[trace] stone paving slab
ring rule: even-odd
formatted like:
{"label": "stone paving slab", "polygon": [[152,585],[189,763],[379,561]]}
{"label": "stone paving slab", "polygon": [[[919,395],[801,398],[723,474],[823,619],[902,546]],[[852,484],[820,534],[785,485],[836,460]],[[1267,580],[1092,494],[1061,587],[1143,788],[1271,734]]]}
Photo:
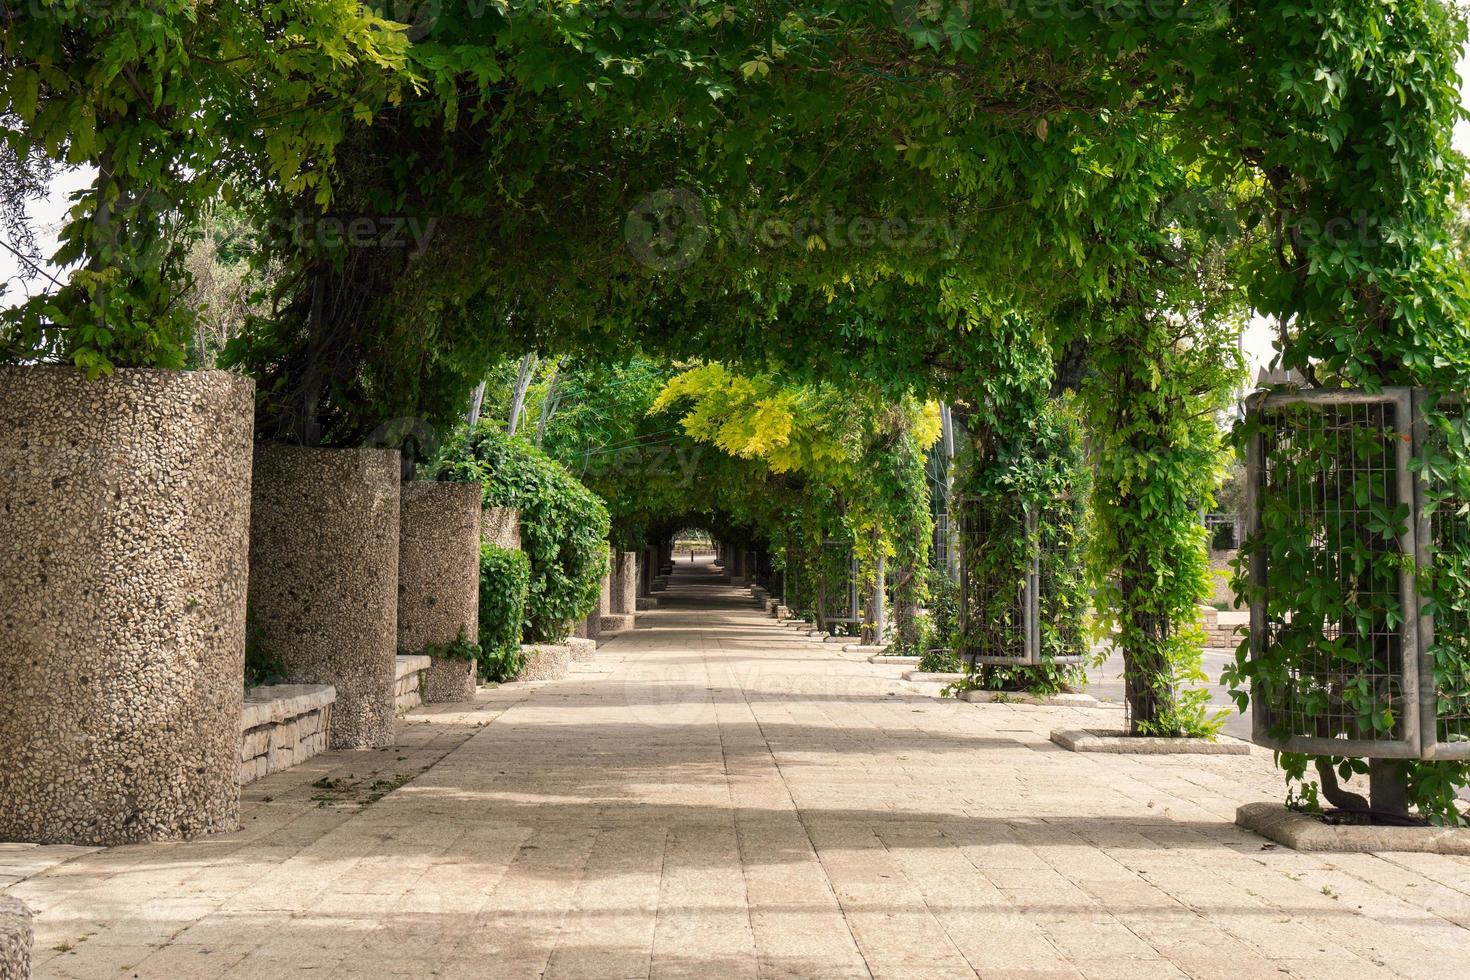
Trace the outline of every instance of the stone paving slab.
{"label": "stone paving slab", "polygon": [[640,627],[600,649],[595,667],[562,680],[485,688],[474,703],[415,710],[390,752],[331,752],[246,788],[241,831],[199,841],[98,850],[34,872],[8,889],[35,910],[37,977],[242,978],[798,977],[1201,978],[1462,978],[1470,974],[1470,858],[1436,854],[1291,852],[1232,824],[1241,803],[1280,799],[1282,784],[1265,751],[1237,757],[1104,756],[1071,754],[1048,741],[1051,730],[1116,727],[1117,709],[972,704],[907,691],[900,671],[841,656],[781,627],[739,591],[691,571],[685,561]]}

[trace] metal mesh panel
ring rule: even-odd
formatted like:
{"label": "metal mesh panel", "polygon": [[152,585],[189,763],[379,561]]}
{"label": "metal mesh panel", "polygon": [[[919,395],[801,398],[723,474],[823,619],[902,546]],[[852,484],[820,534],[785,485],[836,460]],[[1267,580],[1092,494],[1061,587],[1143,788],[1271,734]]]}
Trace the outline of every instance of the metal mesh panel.
{"label": "metal mesh panel", "polygon": [[1082,564],[1081,506],[1070,496],[1062,496],[1052,500],[1041,509],[1041,517],[1035,529],[1038,554],[1036,625],[1037,659],[1060,664],[1078,664],[1083,662],[1090,645],[1086,625],[1088,594],[1079,585],[1070,587],[1063,577],[1076,577]]}
{"label": "metal mesh panel", "polygon": [[860,622],[857,587],[858,575],[853,544],[850,540],[826,539],[823,543],[819,564],[819,602],[824,623],[856,627]]}
{"label": "metal mesh panel", "polygon": [[967,666],[986,664],[1022,666],[1033,663],[1032,629],[1034,592],[1028,587],[1036,571],[1035,550],[1003,576],[988,567],[980,568],[998,542],[1009,541],[1026,527],[1027,516],[1017,501],[961,497],[957,499],[960,522],[961,580],[959,608],[959,655]]}
{"label": "metal mesh panel", "polygon": [[1410,557],[1415,551],[1409,509],[1413,494],[1408,468],[1411,450],[1409,393],[1403,389],[1376,394],[1308,391],[1259,399],[1249,461],[1253,533],[1265,528],[1271,547],[1256,550],[1252,564],[1252,656],[1283,664],[1254,679],[1256,741],[1282,750],[1396,758],[1418,754],[1417,665],[1413,657],[1416,601]]}
{"label": "metal mesh panel", "polygon": [[1238,546],[1236,517],[1232,514],[1212,513],[1206,515],[1204,519],[1212,550],[1235,550]]}
{"label": "metal mesh panel", "polygon": [[950,566],[951,553],[949,525],[949,515],[947,511],[941,511],[933,516],[934,533],[931,554],[931,563],[934,568],[947,570]]}
{"label": "metal mesh panel", "polygon": [[[1062,579],[1080,565],[1080,536],[1072,499],[1062,496],[1038,511],[1024,506],[1016,499],[963,497],[959,499],[961,578],[959,609],[959,654],[966,665],[1035,666],[1044,663],[1081,664],[1088,646],[1084,622],[1086,595],[1079,589],[1068,589]],[[1011,548],[1011,554],[1000,554],[996,548]]]}
{"label": "metal mesh panel", "polygon": [[[1420,691],[1425,692],[1421,710],[1424,757],[1433,759],[1470,758],[1470,667],[1470,580],[1464,572],[1470,565],[1470,503],[1446,467],[1447,434],[1444,428],[1426,426],[1423,417],[1427,396],[1416,392],[1415,417],[1418,454],[1423,464],[1420,473],[1418,535],[1420,568],[1424,569],[1419,637],[1423,654],[1420,658]],[[1449,429],[1463,431],[1470,422],[1470,412],[1462,398],[1444,399],[1438,406]]]}

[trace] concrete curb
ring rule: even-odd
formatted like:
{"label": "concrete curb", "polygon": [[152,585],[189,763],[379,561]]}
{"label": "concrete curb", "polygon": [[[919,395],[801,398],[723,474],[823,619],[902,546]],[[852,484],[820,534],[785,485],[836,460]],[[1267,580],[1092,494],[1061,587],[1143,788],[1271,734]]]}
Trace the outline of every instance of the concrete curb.
{"label": "concrete curb", "polygon": [[1470,829],[1441,827],[1398,827],[1335,825],[1326,823],[1318,816],[1287,809],[1283,804],[1262,802],[1242,805],[1237,809],[1236,825],[1297,851],[1358,853],[1379,852],[1411,852],[1461,856],[1470,855]]}
{"label": "concrete curb", "polygon": [[1085,694],[1067,693],[1051,695],[1037,695],[1024,692],[1011,692],[980,690],[969,690],[958,693],[958,699],[971,703],[1002,703],[1032,706],[1065,707],[1095,707],[1100,704],[1094,697]]}
{"label": "concrete curb", "polygon": [[1058,729],[1050,733],[1050,741],[1070,751],[1088,753],[1155,755],[1248,755],[1250,750],[1248,743],[1223,735],[1218,736],[1214,739],[1195,738],[1143,737],[1128,736],[1117,730],[1070,730]]}

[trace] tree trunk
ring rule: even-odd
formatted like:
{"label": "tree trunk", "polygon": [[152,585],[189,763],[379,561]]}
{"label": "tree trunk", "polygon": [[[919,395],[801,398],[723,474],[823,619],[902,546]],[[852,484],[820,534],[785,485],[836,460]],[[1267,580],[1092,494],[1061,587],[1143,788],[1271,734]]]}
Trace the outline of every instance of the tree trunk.
{"label": "tree trunk", "polygon": [[542,446],[548,421],[555,412],[559,401],[559,382],[564,361],[561,361],[553,368],[539,418],[534,443],[538,448]]}
{"label": "tree trunk", "polygon": [[482,381],[476,386],[471,395],[470,407],[467,417],[467,426],[471,431],[477,426],[483,406],[484,397],[486,390],[486,382]]}
{"label": "tree trunk", "polygon": [[524,408],[525,399],[534,374],[537,357],[535,353],[528,353],[522,359],[509,413],[507,428],[507,433],[512,436],[516,434]]}
{"label": "tree trunk", "polygon": [[1149,573],[1140,560],[1135,560],[1120,570],[1123,607],[1129,611],[1130,621],[1144,641],[1123,650],[1125,687],[1130,733],[1135,735],[1162,734],[1160,726],[1175,710],[1178,685],[1173,666],[1164,652],[1171,625],[1166,615],[1148,613],[1140,608],[1139,596],[1148,590]]}
{"label": "tree trunk", "polygon": [[[908,556],[899,567],[894,589],[894,626],[897,645],[903,652],[922,656],[924,651],[919,649],[922,639],[921,632],[919,596],[921,581],[924,570],[916,560],[921,551],[917,548],[910,552],[901,552]],[[910,531],[917,537],[923,533],[922,528],[915,528]]]}

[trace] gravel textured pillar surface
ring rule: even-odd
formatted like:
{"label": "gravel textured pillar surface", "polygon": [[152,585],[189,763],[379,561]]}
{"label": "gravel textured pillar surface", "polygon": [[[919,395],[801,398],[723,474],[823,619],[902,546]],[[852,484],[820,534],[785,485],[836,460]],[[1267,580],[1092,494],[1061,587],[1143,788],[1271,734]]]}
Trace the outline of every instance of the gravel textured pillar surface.
{"label": "gravel textured pillar surface", "polygon": [[614,555],[613,598],[613,612],[621,614],[632,615],[636,613],[639,580],[638,557],[637,552],[623,552]]}
{"label": "gravel textured pillar surface", "polygon": [[485,542],[510,550],[522,550],[519,509],[500,507],[485,507],[482,514],[482,538]]}
{"label": "gravel textured pillar surface", "polygon": [[432,663],[421,679],[421,697],[426,704],[473,700],[476,690],[474,661],[465,658],[435,656],[428,646],[450,646],[462,637],[471,644],[478,638],[479,558],[482,527],[481,485],[477,483],[415,482],[401,487],[397,625],[399,653],[406,655],[429,654]]}
{"label": "gravel textured pillar surface", "polygon": [[17,899],[0,893],[0,980],[28,980],[31,976],[31,954],[33,943],[33,930],[30,909]]}
{"label": "gravel textured pillar surface", "polygon": [[253,383],[229,373],[121,369],[96,381],[65,367],[0,367],[0,672],[8,702],[0,714],[0,840],[105,845],[180,838],[236,829],[251,475]]}
{"label": "gravel textured pillar surface", "polygon": [[616,565],[617,553],[608,545],[603,571],[600,583],[599,602],[597,610],[598,615],[608,615],[615,612],[613,601],[613,578]]}
{"label": "gravel textured pillar surface", "polygon": [[266,445],[256,450],[251,539],[250,615],[253,641],[281,663],[291,683],[330,684],[337,689],[329,742],[331,748],[375,748],[394,742],[394,693],[397,635],[400,469],[398,450],[329,449]]}
{"label": "gravel textured pillar surface", "polygon": [[639,566],[639,596],[648,597],[652,596],[652,580],[656,572],[656,551],[651,547],[645,547],[641,553]]}

